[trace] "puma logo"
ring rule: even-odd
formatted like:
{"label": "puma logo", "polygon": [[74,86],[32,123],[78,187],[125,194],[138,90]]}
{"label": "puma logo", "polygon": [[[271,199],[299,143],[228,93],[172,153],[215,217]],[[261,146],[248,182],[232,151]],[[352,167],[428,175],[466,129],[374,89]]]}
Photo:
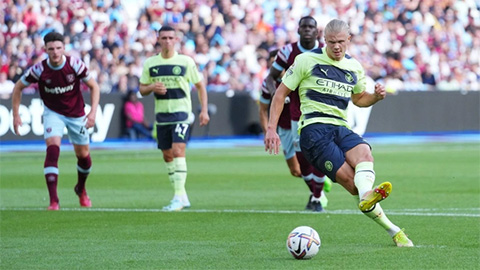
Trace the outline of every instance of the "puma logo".
{"label": "puma logo", "polygon": [[319,69],[326,75],[324,76],[328,76],[328,75],[327,72],[328,74],[328,69],[324,70],[325,69]]}
{"label": "puma logo", "polygon": [[152,70],[153,72],[158,74],[158,68],[152,68]]}

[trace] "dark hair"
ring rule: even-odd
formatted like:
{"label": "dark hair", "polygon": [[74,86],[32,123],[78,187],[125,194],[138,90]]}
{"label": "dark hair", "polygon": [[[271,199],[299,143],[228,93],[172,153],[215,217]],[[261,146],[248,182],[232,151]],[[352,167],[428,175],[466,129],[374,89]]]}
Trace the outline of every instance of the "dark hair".
{"label": "dark hair", "polygon": [[310,19],[314,21],[315,23],[315,25],[317,25],[317,21],[311,16],[306,16],[302,17],[299,21],[299,26],[300,26],[303,20],[307,20]]}
{"label": "dark hair", "polygon": [[165,25],[161,27],[158,31],[158,33],[160,33],[166,31],[174,31],[176,30],[172,27],[168,25]]}
{"label": "dark hair", "polygon": [[58,41],[62,41],[60,42],[64,43],[64,36],[57,32],[51,31],[53,32],[50,32],[46,35],[44,37],[44,43],[47,44],[49,42]]}
{"label": "dark hair", "polygon": [[271,50],[269,53],[269,59],[275,57],[277,54],[279,50],[277,49],[273,49],[275,50]]}

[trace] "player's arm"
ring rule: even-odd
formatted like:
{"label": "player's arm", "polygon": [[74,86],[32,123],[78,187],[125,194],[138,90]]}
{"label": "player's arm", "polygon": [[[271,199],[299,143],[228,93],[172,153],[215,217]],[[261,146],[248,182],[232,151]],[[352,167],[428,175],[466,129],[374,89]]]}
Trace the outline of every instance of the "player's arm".
{"label": "player's arm", "polygon": [[19,107],[21,102],[23,89],[27,87],[22,81],[23,80],[18,80],[14,86],[12,94],[12,110],[13,120],[14,130],[15,134],[20,135],[18,129],[18,127],[22,125],[22,121],[20,116],[19,113]]}
{"label": "player's arm", "polygon": [[284,106],[285,100],[291,91],[285,84],[281,83],[277,89],[271,103],[269,116],[269,120],[267,125],[267,129],[265,137],[265,150],[271,153],[278,154],[279,150],[280,143],[280,139],[277,133],[277,129],[278,121]]}
{"label": "player's arm", "polygon": [[200,126],[202,126],[207,125],[210,119],[208,113],[208,98],[207,91],[203,82],[204,81],[200,81],[195,84],[198,93],[198,97],[200,102],[201,109],[199,117],[200,119]]}
{"label": "player's arm", "polygon": [[268,114],[269,104],[264,104],[266,103],[259,102],[259,118],[261,127],[265,135],[267,129],[268,119]]}
{"label": "player's arm", "polygon": [[273,66],[271,66],[269,70],[269,73],[265,80],[266,82],[266,87],[271,94],[275,93],[276,87],[276,82],[281,78],[282,72],[282,71],[277,69]]}
{"label": "player's arm", "polygon": [[89,87],[90,91],[90,103],[91,109],[86,118],[87,121],[85,126],[86,128],[90,128],[95,126],[95,122],[96,112],[99,104],[100,94],[100,89],[98,84],[95,80],[94,78],[90,78],[89,80],[84,83]]}
{"label": "player's arm", "polygon": [[167,91],[167,89],[162,82],[156,82],[151,84],[146,84],[140,83],[139,91],[142,96],[144,96],[148,95],[153,92],[154,93],[161,95],[165,95]]}
{"label": "player's arm", "polygon": [[369,93],[366,91],[360,92],[362,93],[352,94],[351,97],[352,101],[356,106],[361,107],[368,107],[385,98],[386,96],[386,92],[384,86],[378,83],[375,86],[374,93]]}

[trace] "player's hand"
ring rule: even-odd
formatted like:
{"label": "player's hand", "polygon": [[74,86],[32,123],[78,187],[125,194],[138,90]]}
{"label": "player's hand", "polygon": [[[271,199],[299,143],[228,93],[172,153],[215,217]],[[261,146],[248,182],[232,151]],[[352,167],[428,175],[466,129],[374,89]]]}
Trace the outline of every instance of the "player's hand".
{"label": "player's hand", "polygon": [[155,94],[164,95],[167,93],[167,89],[163,83],[159,82],[155,82],[153,85],[153,90],[152,90]]}
{"label": "player's hand", "polygon": [[375,83],[375,88],[374,95],[376,96],[377,100],[383,100],[386,96],[386,91],[384,86],[378,83],[376,85]]}
{"label": "player's hand", "polygon": [[208,124],[210,120],[209,116],[207,111],[201,111],[199,115],[200,122],[200,126],[204,126]]}
{"label": "player's hand", "polygon": [[20,132],[19,134],[18,128],[23,124],[20,116],[19,115],[13,116],[14,131],[16,135],[20,135]]}
{"label": "player's hand", "polygon": [[87,129],[95,126],[95,113],[90,112],[86,117],[85,120],[86,121],[85,126]]}
{"label": "player's hand", "polygon": [[265,147],[265,151],[271,154],[278,154],[279,152],[280,143],[280,139],[276,131],[277,130],[275,130],[268,128],[267,129],[264,140]]}

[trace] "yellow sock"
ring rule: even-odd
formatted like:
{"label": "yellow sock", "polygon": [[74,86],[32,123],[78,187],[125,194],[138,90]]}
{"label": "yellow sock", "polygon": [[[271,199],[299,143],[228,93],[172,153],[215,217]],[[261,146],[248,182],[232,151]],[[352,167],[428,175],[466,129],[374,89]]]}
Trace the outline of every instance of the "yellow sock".
{"label": "yellow sock", "polygon": [[186,194],[185,184],[186,182],[187,175],[187,171],[186,158],[184,157],[174,158],[175,168],[175,172],[174,185],[175,195],[182,196]]}
{"label": "yellow sock", "polygon": [[357,187],[359,194],[359,198],[362,199],[365,194],[366,193],[372,190],[375,179],[375,174],[373,168],[373,162],[361,162],[355,167],[355,171],[354,182],[356,187]]}
{"label": "yellow sock", "polygon": [[172,185],[172,187],[174,187],[175,169],[175,165],[174,161],[170,162],[165,162],[165,163],[167,169],[168,177]]}
{"label": "yellow sock", "polygon": [[398,232],[400,231],[400,228],[391,222],[385,214],[382,208],[379,203],[377,203],[372,210],[367,212],[363,212],[365,215],[373,220],[378,224],[384,228],[389,234],[392,237]]}

